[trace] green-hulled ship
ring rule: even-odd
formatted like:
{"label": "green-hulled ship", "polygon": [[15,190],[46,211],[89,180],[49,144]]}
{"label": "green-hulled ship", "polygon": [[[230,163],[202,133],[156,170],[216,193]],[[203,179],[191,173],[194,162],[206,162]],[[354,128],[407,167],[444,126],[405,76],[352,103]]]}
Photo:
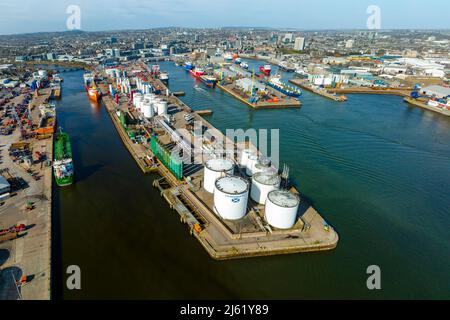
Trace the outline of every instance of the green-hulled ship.
{"label": "green-hulled ship", "polygon": [[71,148],[70,139],[68,134],[64,133],[60,130],[57,134],[55,139],[54,150],[54,156],[55,160],[53,166],[54,174],[56,182],[59,186],[66,186],[72,184],[74,180],[74,171]]}

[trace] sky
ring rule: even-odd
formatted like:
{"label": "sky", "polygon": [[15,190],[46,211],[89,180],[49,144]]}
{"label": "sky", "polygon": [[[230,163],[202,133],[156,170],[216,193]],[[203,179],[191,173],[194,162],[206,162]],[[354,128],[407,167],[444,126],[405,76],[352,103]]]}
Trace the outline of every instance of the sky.
{"label": "sky", "polygon": [[80,22],[81,30],[90,31],[133,29],[143,29],[168,26],[206,28],[212,27],[239,26],[305,29],[307,30],[336,29],[365,29],[370,15],[366,10],[371,4],[380,7],[380,25],[382,29],[450,29],[450,20],[448,16],[450,9],[450,1],[445,0],[289,0],[90,0],[0,0],[0,34],[9,34],[52,31],[66,31],[68,17],[67,8],[71,5],[79,6],[81,14]]}

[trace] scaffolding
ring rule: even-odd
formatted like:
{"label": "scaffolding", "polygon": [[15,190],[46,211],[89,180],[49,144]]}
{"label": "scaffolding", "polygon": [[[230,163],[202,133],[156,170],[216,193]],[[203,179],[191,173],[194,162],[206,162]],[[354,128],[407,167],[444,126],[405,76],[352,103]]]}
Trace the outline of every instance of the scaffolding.
{"label": "scaffolding", "polygon": [[151,136],[151,149],[153,153],[162,163],[178,180],[182,180],[183,176],[183,163],[179,157],[166,149],[158,140],[156,136]]}

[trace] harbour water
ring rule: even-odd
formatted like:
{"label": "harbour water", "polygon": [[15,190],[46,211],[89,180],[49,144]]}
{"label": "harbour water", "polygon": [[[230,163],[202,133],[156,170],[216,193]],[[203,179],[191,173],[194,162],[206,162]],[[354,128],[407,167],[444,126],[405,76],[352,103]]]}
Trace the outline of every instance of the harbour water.
{"label": "harbour water", "polygon": [[[230,298],[449,298],[450,204],[448,185],[450,176],[450,120],[437,114],[409,106],[396,96],[350,95],[348,103],[340,104],[305,91],[300,98],[303,105],[298,109],[270,110],[253,110],[218,89],[210,89],[170,62],[162,62],[161,70],[170,72],[170,90],[185,91],[184,102],[195,109],[212,109],[214,114],[206,119],[221,130],[229,128],[251,128],[280,129],[280,158],[291,167],[291,177],[297,181],[300,190],[339,232],[340,241],[336,249],[328,252],[267,257],[227,261],[212,260],[152,187],[153,175],[144,176],[123,145],[103,106],[90,105],[82,84],[82,71],[65,73],[61,102],[57,104],[58,122],[71,137],[75,169],[75,185],[55,190],[54,214],[58,223],[54,228],[55,238],[61,241],[54,251],[54,296],[71,299]],[[82,273],[82,290],[65,290],[65,268],[69,265],[79,265]],[[366,286],[366,267],[374,264],[381,267],[382,291],[369,291]]]}

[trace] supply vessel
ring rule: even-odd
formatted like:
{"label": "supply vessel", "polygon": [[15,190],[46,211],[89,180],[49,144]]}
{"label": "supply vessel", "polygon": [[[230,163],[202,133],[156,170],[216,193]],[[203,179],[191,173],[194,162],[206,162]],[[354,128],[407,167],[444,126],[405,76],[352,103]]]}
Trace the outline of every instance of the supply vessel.
{"label": "supply vessel", "polygon": [[53,165],[53,169],[56,182],[58,186],[64,186],[71,185],[74,180],[74,168],[73,164],[72,153],[69,134],[65,133],[60,129],[55,138],[54,150],[54,154],[55,160]]}

